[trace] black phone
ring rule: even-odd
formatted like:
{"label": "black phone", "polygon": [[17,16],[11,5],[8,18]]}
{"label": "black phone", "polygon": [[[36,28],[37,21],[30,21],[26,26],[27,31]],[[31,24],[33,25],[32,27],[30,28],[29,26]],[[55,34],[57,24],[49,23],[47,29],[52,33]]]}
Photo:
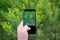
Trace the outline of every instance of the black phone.
{"label": "black phone", "polygon": [[24,9],[23,15],[24,25],[27,25],[32,29],[28,31],[28,34],[36,34],[36,10],[34,9]]}

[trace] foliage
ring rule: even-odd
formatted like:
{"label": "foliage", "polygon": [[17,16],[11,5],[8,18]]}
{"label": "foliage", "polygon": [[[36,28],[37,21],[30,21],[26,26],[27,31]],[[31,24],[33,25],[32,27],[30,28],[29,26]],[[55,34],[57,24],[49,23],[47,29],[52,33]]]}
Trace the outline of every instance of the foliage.
{"label": "foliage", "polygon": [[0,40],[16,40],[17,38],[16,30],[18,25],[22,19],[23,15],[23,10],[26,8],[35,8],[36,10],[36,28],[37,30],[36,35],[31,36],[33,35],[29,35],[29,40],[34,40],[36,38],[38,40],[55,40],[53,39],[59,40],[60,38],[60,29],[59,31],[60,27],[60,0],[37,0],[39,1],[35,0],[0,0]]}

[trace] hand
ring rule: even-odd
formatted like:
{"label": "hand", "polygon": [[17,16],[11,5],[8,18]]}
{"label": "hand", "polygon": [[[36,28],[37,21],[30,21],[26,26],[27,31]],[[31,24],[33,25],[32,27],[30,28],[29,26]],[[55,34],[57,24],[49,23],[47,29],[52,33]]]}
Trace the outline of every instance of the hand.
{"label": "hand", "polygon": [[28,32],[27,31],[31,29],[27,26],[28,25],[23,26],[23,22],[22,20],[17,29],[17,32],[18,40],[28,40]]}

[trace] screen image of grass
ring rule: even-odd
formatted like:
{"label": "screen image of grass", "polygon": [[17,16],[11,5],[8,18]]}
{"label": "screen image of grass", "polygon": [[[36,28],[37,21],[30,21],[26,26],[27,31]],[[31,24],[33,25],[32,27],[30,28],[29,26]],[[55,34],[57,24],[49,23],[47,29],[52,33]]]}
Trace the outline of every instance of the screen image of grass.
{"label": "screen image of grass", "polygon": [[35,26],[35,16],[36,18],[35,13],[34,11],[27,11],[23,13],[24,23],[24,25]]}
{"label": "screen image of grass", "polygon": [[60,40],[60,0],[0,0],[0,40],[17,40],[17,34],[16,30],[17,32],[17,27],[21,20],[22,20],[23,16],[23,10],[26,8],[34,8],[36,11],[36,31],[37,29],[36,34],[32,35],[34,34],[29,34],[29,40]]}

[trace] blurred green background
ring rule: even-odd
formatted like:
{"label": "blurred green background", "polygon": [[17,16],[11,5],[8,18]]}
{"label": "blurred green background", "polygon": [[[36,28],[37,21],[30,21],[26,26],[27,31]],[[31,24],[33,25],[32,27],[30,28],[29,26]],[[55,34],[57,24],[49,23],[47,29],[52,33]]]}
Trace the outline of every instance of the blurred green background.
{"label": "blurred green background", "polygon": [[60,40],[60,0],[0,0],[0,40],[17,40],[17,32],[16,34],[18,24],[19,24],[22,19],[23,15],[22,17],[23,13],[23,10],[26,8],[35,8],[36,10],[36,30],[37,28],[36,34],[32,35],[33,34],[29,34],[29,40]]}

